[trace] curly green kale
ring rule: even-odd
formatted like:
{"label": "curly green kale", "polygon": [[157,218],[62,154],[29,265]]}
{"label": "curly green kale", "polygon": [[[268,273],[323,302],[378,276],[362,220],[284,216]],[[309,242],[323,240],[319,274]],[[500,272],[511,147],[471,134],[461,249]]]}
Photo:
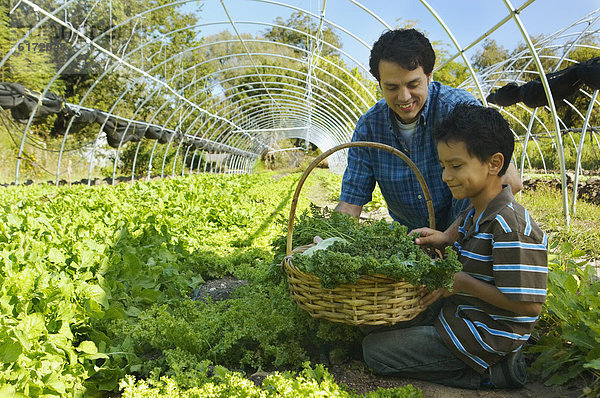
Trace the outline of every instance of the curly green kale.
{"label": "curly green kale", "polygon": [[[324,239],[334,237],[349,238],[358,225],[358,221],[354,217],[331,210],[327,208],[320,208],[311,203],[310,210],[305,210],[300,216],[296,218],[292,236],[292,248],[313,243],[314,236],[319,236]],[[274,254],[274,262],[277,264],[281,263],[286,254],[287,234],[283,233],[272,242]],[[280,222],[287,233],[287,220],[281,220]]]}
{"label": "curly green kale", "polygon": [[451,288],[454,274],[462,268],[453,249],[447,246],[445,258],[433,260],[414,242],[414,236],[408,236],[406,227],[396,222],[391,224],[384,220],[363,222],[359,223],[351,216],[329,211],[317,211],[313,210],[310,216],[306,213],[299,218],[296,229],[305,235],[299,244],[306,244],[312,242],[313,237],[317,235],[326,238],[334,236],[343,237],[345,240],[336,241],[325,249],[313,252],[311,256],[295,255],[292,263],[300,269],[317,277],[324,288],[332,289],[342,284],[352,284],[363,275],[384,275],[396,280],[405,280],[416,286],[425,285],[430,291],[442,287]]}

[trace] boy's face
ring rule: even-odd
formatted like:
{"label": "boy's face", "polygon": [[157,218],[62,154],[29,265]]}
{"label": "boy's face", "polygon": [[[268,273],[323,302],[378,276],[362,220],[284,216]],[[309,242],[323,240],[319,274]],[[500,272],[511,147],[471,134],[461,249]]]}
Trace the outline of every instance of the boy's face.
{"label": "boy's face", "polygon": [[440,141],[438,144],[439,161],[443,169],[442,179],[448,186],[454,198],[459,199],[471,198],[473,202],[479,197],[486,198],[487,189],[490,188],[489,179],[489,175],[498,175],[495,171],[495,166],[489,162],[483,162],[478,158],[468,153],[466,146],[464,142],[451,142],[447,143]]}
{"label": "boy's face", "polygon": [[379,63],[380,85],[384,97],[387,104],[404,124],[408,124],[417,120],[418,116],[426,102],[428,95],[428,85],[431,80],[431,74],[426,75],[421,65],[414,70],[408,70],[403,68],[395,62],[382,60]]}

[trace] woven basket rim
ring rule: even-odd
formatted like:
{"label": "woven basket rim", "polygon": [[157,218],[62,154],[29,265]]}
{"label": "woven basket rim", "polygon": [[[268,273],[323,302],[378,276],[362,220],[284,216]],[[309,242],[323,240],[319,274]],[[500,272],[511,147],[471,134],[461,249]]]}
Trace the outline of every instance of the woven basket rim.
{"label": "woven basket rim", "polygon": [[313,317],[335,322],[353,325],[393,325],[398,322],[410,320],[417,316],[423,309],[417,304],[420,298],[419,287],[415,286],[404,280],[395,280],[385,275],[362,275],[354,284],[343,284],[331,289],[322,287],[318,278],[297,268],[292,261],[294,254],[300,253],[313,245],[307,245],[295,248],[293,254],[285,257],[282,262],[286,274],[292,300],[302,309],[306,311]]}

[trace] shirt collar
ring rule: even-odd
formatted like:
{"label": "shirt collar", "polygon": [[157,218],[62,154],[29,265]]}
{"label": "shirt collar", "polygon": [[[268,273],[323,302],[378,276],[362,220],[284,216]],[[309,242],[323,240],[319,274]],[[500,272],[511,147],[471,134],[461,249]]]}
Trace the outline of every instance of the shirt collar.
{"label": "shirt collar", "polygon": [[509,185],[503,184],[503,188],[501,192],[493,199],[489,203],[481,216],[479,220],[478,225],[480,225],[488,221],[494,220],[497,214],[506,206],[514,201],[514,196],[513,196],[511,187]]}
{"label": "shirt collar", "polygon": [[490,220],[495,218],[496,214],[500,212],[507,205],[513,202],[514,198],[511,187],[507,184],[503,184],[503,188],[501,192],[489,203],[485,211],[484,220]]}

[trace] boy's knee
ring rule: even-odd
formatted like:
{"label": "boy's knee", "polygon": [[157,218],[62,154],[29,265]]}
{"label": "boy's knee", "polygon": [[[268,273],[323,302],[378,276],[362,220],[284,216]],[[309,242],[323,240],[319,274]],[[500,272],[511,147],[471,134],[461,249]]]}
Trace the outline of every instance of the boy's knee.
{"label": "boy's knee", "polygon": [[489,372],[490,381],[493,386],[497,388],[520,388],[524,386],[528,379],[527,366],[521,350],[510,353],[507,357],[490,367]]}
{"label": "boy's knee", "polygon": [[381,340],[378,338],[377,333],[367,335],[363,340],[362,345],[363,354],[363,358],[366,364],[372,369],[374,373],[381,374],[386,373],[386,370],[390,368],[383,362],[385,357],[382,348]]}

